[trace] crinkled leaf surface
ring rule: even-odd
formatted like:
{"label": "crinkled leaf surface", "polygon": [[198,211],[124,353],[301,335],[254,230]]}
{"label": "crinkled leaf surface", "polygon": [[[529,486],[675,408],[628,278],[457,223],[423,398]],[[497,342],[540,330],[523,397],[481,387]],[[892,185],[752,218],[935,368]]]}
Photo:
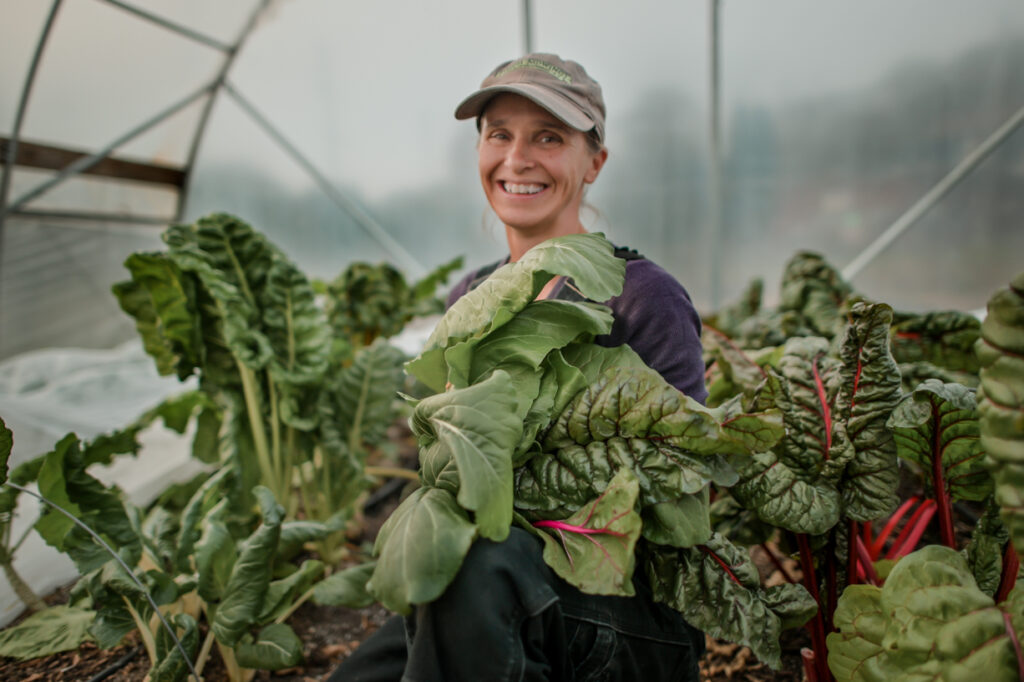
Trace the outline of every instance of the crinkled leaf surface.
{"label": "crinkled leaf surface", "polygon": [[901,397],[901,382],[898,368],[889,350],[889,328],[893,311],[887,304],[855,304],[850,313],[851,322],[843,339],[840,356],[843,361],[839,394],[836,403],[836,420],[844,427],[854,451],[854,457],[844,468],[841,489],[844,516],[859,521],[875,520],[890,515],[897,505],[896,490],[898,479],[895,442],[886,421]]}
{"label": "crinkled leaf surface", "polygon": [[412,605],[429,602],[437,598],[454,578],[476,535],[476,529],[466,512],[458,504],[452,494],[439,488],[425,487],[415,491],[399,505],[382,527],[375,545],[375,551],[379,556],[372,578],[367,583],[367,591],[388,608],[399,613],[409,613]]}
{"label": "crinkled leaf surface", "polygon": [[263,487],[257,487],[254,492],[261,506],[262,523],[243,544],[232,568],[222,600],[217,608],[211,627],[218,641],[229,646],[234,646],[248,629],[256,623],[263,608],[272,575],[274,557],[277,549],[284,510],[274,499],[269,490]]}
{"label": "crinkled leaf surface", "polygon": [[802,586],[790,584],[767,588],[761,586],[757,570],[743,549],[734,546],[716,533],[705,545],[688,549],[670,550],[660,548],[652,551],[648,572],[655,599],[680,611],[689,623],[711,635],[748,646],[759,659],[776,670],[782,665],[779,638],[782,629],[801,625],[814,614],[818,606]]}
{"label": "crinkled leaf surface", "polygon": [[828,637],[830,667],[838,680],[929,679],[969,680],[1017,680],[1019,674],[1018,661],[1011,638],[1021,639],[1024,623],[1020,589],[1015,589],[1004,603],[998,606],[977,588],[966,562],[958,552],[943,546],[929,545],[901,559],[893,569],[883,587],[859,586],[845,590],[838,603],[836,625],[839,630]]}
{"label": "crinkled leaf surface", "polygon": [[839,521],[840,505],[838,482],[842,465],[853,455],[842,436],[835,442],[834,405],[839,379],[839,362],[828,356],[829,343],[821,337],[792,338],[784,344],[776,369],[769,377],[775,405],[783,412],[787,432],[775,448],[759,452],[739,467],[740,482],[731,489],[735,498],[768,523],[797,532],[819,534],[834,526]]}
{"label": "crinkled leaf surface", "polygon": [[973,348],[980,335],[981,324],[975,315],[956,311],[938,311],[921,314],[895,314],[891,329],[892,353],[898,363],[910,363],[925,362],[950,370],[975,373],[979,370],[978,360]]}
{"label": "crinkled leaf surface", "polygon": [[93,610],[64,605],[57,605],[33,614],[17,625],[9,626],[0,631],[0,656],[15,658],[19,660],[27,660],[79,648],[80,644],[89,638],[89,628],[96,614]]}
{"label": "crinkled leaf surface", "polygon": [[841,307],[852,292],[850,285],[843,280],[839,272],[827,262],[820,254],[804,251],[796,254],[787,264],[783,274],[780,310],[796,312],[816,335],[832,338],[841,333],[844,323]]}
{"label": "crinkled leaf surface", "polygon": [[365,443],[375,443],[384,438],[387,429],[396,415],[395,402],[403,380],[402,366],[406,356],[397,348],[379,340],[371,345],[360,350],[355,356],[351,365],[340,372],[337,378],[334,396],[337,418],[351,450],[361,446]]}
{"label": "crinkled leaf surface", "polygon": [[548,240],[532,248],[518,261],[499,268],[479,286],[455,302],[436,326],[422,353],[407,365],[407,370],[436,392],[442,392],[448,379],[448,367],[444,352],[451,346],[475,337],[482,337],[504,325],[537,296],[547,281],[556,276],[571,277],[584,297],[596,301],[605,301],[621,292],[625,269],[624,261],[614,257],[612,245],[599,233],[569,235]]}
{"label": "crinkled leaf surface", "polygon": [[981,382],[978,397],[982,446],[995,483],[995,499],[1002,509],[1001,515],[1018,554],[1024,555],[1024,451],[1024,272],[1013,280],[1008,288],[998,291],[988,302],[987,314],[976,349],[982,368],[980,372]]}
{"label": "crinkled leaf surface", "polygon": [[516,473],[516,497],[519,508],[571,513],[602,492],[619,469],[630,468],[640,481],[641,499],[644,505],[674,500],[685,494],[695,494],[711,481],[730,477],[731,471],[719,455],[748,453],[744,439],[754,439],[768,448],[783,433],[777,415],[739,415],[734,404],[713,409],[703,407],[665,382],[655,371],[648,368],[611,367],[575,396],[551,427],[542,443],[543,455],[534,456]]}
{"label": "crinkled leaf surface", "polygon": [[[190,669],[174,641],[162,626],[156,631],[157,663],[150,669],[149,678],[153,682],[177,682],[187,679]],[[199,632],[197,623],[192,616],[186,613],[170,614],[167,619],[190,659],[194,659],[198,650],[199,640]]]}
{"label": "crinkled leaf surface", "polygon": [[463,508],[474,512],[474,520],[482,536],[499,542],[507,536],[512,520],[512,452],[518,444],[522,431],[522,421],[516,414],[517,399],[514,386],[507,372],[497,370],[486,380],[467,388],[453,390],[424,399],[416,406],[411,423],[427,458],[440,457],[434,450],[441,450],[454,460],[460,481],[457,499]]}
{"label": "crinkled leaf surface", "polygon": [[935,380],[928,380],[917,387],[913,393],[905,396],[893,411],[888,423],[894,434],[899,456],[919,464],[929,477],[934,488],[942,487],[956,499],[979,501],[991,493],[992,483],[989,473],[984,467],[979,432],[976,395],[973,391],[957,383],[944,384]]}
{"label": "crinkled leaf surface", "polygon": [[635,509],[639,492],[638,482],[630,470],[624,468],[619,471],[602,494],[570,517],[560,521],[534,523],[538,527],[543,526],[544,560],[559,576],[585,593],[630,596],[635,595],[632,580],[635,559],[634,548],[640,534],[641,520]]}
{"label": "crinkled leaf surface", "polygon": [[324,313],[316,304],[314,292],[306,276],[289,260],[277,253],[271,258],[263,288],[256,292],[262,313],[262,326],[273,351],[270,367],[271,375],[282,384],[305,386],[319,384],[327,368],[331,332]]}
{"label": "crinkled leaf surface", "polygon": [[194,279],[176,266],[172,259],[162,253],[135,253],[124,262],[133,279],[113,285],[113,291],[122,309],[133,318],[146,352],[154,358],[158,372],[162,375],[176,374],[181,380],[191,374],[203,362],[202,330]]}
{"label": "crinkled leaf surface", "polygon": [[[62,507],[96,532],[114,549],[127,555],[130,565],[136,561],[141,553],[140,541],[125,512],[124,506],[116,489],[109,489],[86,472],[86,465],[79,441],[74,434],[68,434],[46,455],[38,475],[39,490],[42,495]],[[88,533],[63,514],[47,508],[34,526],[48,544],[69,555],[81,573],[87,573],[105,564],[112,557]]]}

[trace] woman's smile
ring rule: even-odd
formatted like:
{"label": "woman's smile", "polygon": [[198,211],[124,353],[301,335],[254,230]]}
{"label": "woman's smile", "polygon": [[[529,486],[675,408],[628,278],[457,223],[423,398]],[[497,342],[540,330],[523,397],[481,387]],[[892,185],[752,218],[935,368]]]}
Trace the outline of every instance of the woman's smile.
{"label": "woman's smile", "polygon": [[591,150],[584,133],[570,128],[535,103],[519,95],[508,93],[497,96],[489,102],[482,117],[478,156],[480,178],[489,203],[504,225],[515,251],[552,237],[584,231],[578,217],[584,188],[596,178],[606,157],[605,149]]}

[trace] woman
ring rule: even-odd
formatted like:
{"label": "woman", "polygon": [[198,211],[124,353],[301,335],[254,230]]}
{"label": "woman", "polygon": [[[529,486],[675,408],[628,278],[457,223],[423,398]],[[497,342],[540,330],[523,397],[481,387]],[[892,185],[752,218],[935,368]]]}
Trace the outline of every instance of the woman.
{"label": "woman", "polygon": [[[634,578],[637,596],[632,598],[585,595],[562,581],[544,564],[540,542],[526,532],[514,527],[506,542],[476,541],[457,576],[441,598],[419,607],[406,620],[396,616],[370,638],[330,677],[335,681],[459,681],[620,680],[624,681],[695,680],[704,638],[674,611],[653,601],[642,575]],[[479,132],[478,167],[485,196],[506,229],[509,257],[468,275],[451,291],[449,305],[483,280],[502,263],[517,260],[532,247],[551,238],[585,231],[579,216],[586,186],[596,181],[609,155],[604,145],[605,110],[600,86],[576,63],[540,52],[498,66],[456,110],[456,119],[476,119]],[[627,260],[623,293],[607,302],[615,315],[612,332],[595,340],[605,346],[630,345],[643,360],[677,388],[699,401],[705,400],[699,318],[682,286],[656,264],[626,249],[615,250]],[[570,283],[556,277],[540,293],[541,298],[581,299]]]}

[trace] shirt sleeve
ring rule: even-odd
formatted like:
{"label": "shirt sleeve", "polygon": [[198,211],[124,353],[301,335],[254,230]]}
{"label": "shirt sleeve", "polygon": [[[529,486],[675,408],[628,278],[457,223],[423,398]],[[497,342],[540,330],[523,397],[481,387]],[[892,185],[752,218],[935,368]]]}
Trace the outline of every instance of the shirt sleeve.
{"label": "shirt sleeve", "polygon": [[687,292],[679,282],[655,263],[642,259],[627,262],[626,278],[622,294],[607,302],[614,314],[614,323],[611,333],[596,339],[597,344],[605,346],[629,345],[647,365],[659,372],[667,382],[695,400],[704,403],[707,396],[704,380],[704,365],[701,341],[701,320]]}

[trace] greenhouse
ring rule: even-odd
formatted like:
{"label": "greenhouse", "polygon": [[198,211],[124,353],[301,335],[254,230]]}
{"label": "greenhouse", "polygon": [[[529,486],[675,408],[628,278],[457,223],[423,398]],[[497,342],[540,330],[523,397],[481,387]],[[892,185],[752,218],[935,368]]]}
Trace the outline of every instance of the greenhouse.
{"label": "greenhouse", "polygon": [[[617,654],[603,664],[614,679],[870,680],[993,673],[1017,680],[1024,667],[1024,588],[1017,589],[1024,532],[1024,5],[1016,0],[867,0],[858,3],[559,0],[346,3],[323,0],[20,0],[4,3],[0,45],[0,647],[0,679],[341,680],[369,660],[430,679],[463,679],[447,662],[434,675],[422,655],[434,636],[454,650],[487,650],[486,623],[428,630],[422,620],[454,600],[485,548],[527,543],[552,598],[523,621],[524,679],[585,679],[596,652],[629,646],[617,615],[590,637],[618,637],[615,647],[571,638],[576,595],[588,609],[629,598],[681,625],[641,639],[685,643],[688,678],[621,660],[675,662],[679,652]],[[397,664],[375,653],[406,624],[411,634]]]}

